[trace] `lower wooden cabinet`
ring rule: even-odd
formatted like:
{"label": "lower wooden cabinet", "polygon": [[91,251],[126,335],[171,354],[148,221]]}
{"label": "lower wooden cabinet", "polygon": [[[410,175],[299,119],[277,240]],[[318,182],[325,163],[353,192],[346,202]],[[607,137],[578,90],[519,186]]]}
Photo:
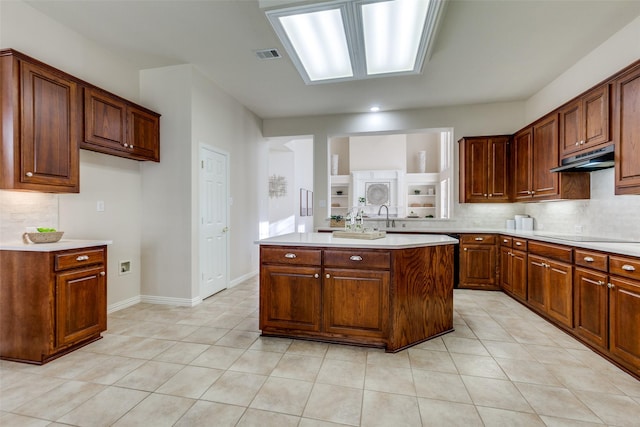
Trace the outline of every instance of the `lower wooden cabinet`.
{"label": "lower wooden cabinet", "polygon": [[512,296],[524,301],[527,299],[527,253],[523,251],[513,249],[507,246],[502,246],[500,260],[500,274],[501,286],[503,290]]}
{"label": "lower wooden cabinet", "polygon": [[599,347],[604,348],[608,348],[608,320],[609,314],[608,299],[609,293],[607,285],[608,281],[608,275],[602,272],[580,267],[576,267],[574,275],[575,296],[574,309],[575,333],[581,338]]}
{"label": "lower wooden cabinet", "polygon": [[636,376],[640,376],[640,281],[611,276],[609,284],[609,350],[613,355],[634,367]]}
{"label": "lower wooden cabinet", "polygon": [[569,327],[573,327],[573,288],[572,265],[567,263],[559,262],[552,259],[532,254],[528,254],[528,280],[527,301],[533,308],[546,315]]}
{"label": "lower wooden cabinet", "polygon": [[462,235],[460,239],[460,271],[459,288],[497,290],[499,289],[497,278],[497,255],[496,236],[485,234],[471,234],[467,235]]}
{"label": "lower wooden cabinet", "polygon": [[42,364],[99,338],[107,326],[106,273],[106,246],[49,252],[1,250],[0,263],[2,267],[0,274],[0,358],[38,364]]}

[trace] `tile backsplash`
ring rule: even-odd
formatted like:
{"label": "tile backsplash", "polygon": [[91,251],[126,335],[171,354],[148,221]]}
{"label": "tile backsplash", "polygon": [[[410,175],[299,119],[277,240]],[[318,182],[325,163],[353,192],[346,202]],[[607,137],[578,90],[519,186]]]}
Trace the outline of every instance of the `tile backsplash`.
{"label": "tile backsplash", "polygon": [[9,191],[0,190],[0,241],[10,241],[19,240],[26,227],[49,227],[58,228],[58,203],[59,197],[55,194]]}

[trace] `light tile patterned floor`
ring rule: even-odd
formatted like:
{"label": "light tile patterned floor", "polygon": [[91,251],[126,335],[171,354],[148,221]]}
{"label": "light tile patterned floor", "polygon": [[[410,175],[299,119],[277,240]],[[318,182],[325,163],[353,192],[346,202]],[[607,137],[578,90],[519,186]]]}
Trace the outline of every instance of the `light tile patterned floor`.
{"label": "light tile patterned floor", "polygon": [[386,354],[382,350],[285,339],[261,338],[258,329],[258,285],[256,277],[190,308],[140,304],[109,315],[109,328],[103,339],[41,367],[2,361],[0,365],[0,426],[76,425],[81,426],[289,426],[316,427],[336,425],[368,426],[640,426],[640,383],[501,292],[455,290],[455,332],[395,354]]}

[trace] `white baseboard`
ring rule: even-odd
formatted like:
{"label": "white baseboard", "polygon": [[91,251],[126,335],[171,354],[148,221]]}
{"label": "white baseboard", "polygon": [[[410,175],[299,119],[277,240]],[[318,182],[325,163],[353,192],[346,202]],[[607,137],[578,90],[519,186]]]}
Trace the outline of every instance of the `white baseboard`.
{"label": "white baseboard", "polygon": [[191,299],[185,298],[165,297],[159,296],[145,295],[141,295],[140,298],[141,302],[155,304],[173,305],[180,306],[192,307],[201,303],[203,299],[199,296],[195,297]]}
{"label": "white baseboard", "polygon": [[138,296],[132,297],[128,299],[112,304],[107,307],[107,313],[112,313],[129,307],[139,303],[141,302],[141,297],[139,294]]}
{"label": "white baseboard", "polygon": [[230,281],[228,287],[231,288],[257,275],[259,271],[254,271],[241,276]]}

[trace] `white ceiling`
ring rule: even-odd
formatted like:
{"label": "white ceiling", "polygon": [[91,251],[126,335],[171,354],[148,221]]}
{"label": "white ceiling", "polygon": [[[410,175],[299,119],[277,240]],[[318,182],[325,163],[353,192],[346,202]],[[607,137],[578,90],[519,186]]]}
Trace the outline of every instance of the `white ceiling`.
{"label": "white ceiling", "polygon": [[[284,51],[257,0],[27,0],[31,6],[111,50],[140,69],[187,63],[192,63],[220,87],[262,118],[269,118],[363,112],[372,104],[380,104],[383,110],[393,110],[526,99],[544,86],[640,14],[640,0],[623,1],[611,0],[449,0],[430,60],[424,64],[422,75],[377,78],[360,81],[305,85]],[[284,59],[259,61],[253,50],[278,47]]]}

